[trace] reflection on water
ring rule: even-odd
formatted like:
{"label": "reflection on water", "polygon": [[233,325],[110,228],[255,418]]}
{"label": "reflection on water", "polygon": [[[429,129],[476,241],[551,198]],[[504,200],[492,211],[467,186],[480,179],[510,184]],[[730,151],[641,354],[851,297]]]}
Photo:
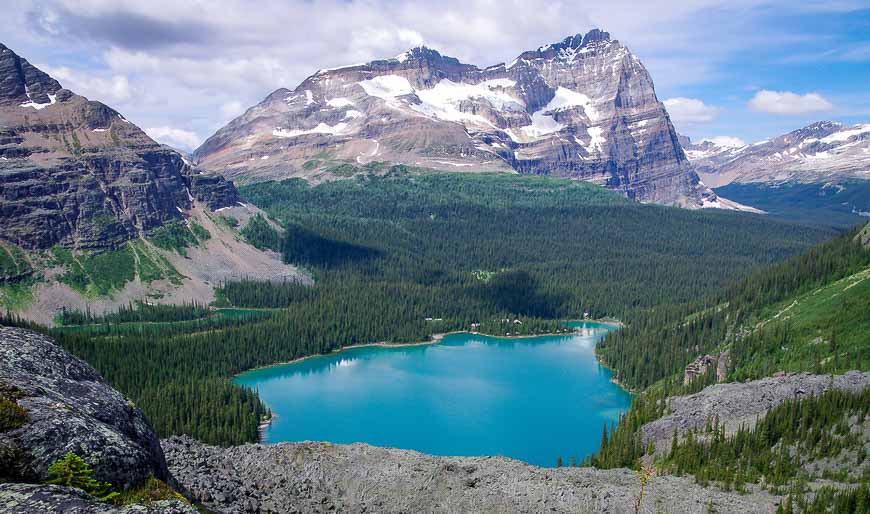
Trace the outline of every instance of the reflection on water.
{"label": "reflection on water", "polygon": [[411,449],[442,455],[505,455],[541,465],[554,465],[557,456],[581,458],[596,449],[603,425],[615,422],[628,406],[631,397],[610,382],[611,372],[597,363],[594,354],[594,343],[606,334],[608,326],[578,322],[579,332],[568,335],[507,339],[468,334],[451,334],[436,344],[392,348],[365,347],[245,373],[236,382],[259,390],[261,397],[277,415],[263,433],[264,442],[323,440],[339,443],[359,442]]}

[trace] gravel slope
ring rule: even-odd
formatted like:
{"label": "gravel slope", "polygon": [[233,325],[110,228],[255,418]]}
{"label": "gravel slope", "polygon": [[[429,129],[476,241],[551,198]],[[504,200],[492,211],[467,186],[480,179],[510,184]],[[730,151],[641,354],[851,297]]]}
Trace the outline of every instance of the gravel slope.
{"label": "gravel slope", "polygon": [[[218,512],[272,511],[283,512],[562,512],[632,513],[640,485],[635,473],[627,469],[599,470],[588,468],[541,468],[503,457],[436,457],[412,451],[374,447],[365,444],[337,445],[310,442],[267,445],[250,444],[226,449],[204,445],[190,438],[174,437],[162,442],[170,471],[197,501]],[[706,513],[710,502],[717,512],[774,513],[779,499],[761,491],[743,495],[700,487],[690,478],[664,476],[651,479],[640,512]]]}
{"label": "gravel slope", "polygon": [[[675,428],[681,436],[690,429],[699,429],[705,426],[706,420],[718,416],[721,423],[725,425],[726,433],[735,433],[742,425],[753,427],[757,418],[762,417],[772,408],[791,398],[822,394],[832,385],[831,375],[816,375],[803,373],[776,376],[743,383],[728,383],[711,385],[696,394],[668,398],[670,414],[642,426],[644,444],[652,440],[658,453],[669,451]],[[870,386],[870,372],[851,371],[833,378],[833,387],[840,389],[858,391]]]}

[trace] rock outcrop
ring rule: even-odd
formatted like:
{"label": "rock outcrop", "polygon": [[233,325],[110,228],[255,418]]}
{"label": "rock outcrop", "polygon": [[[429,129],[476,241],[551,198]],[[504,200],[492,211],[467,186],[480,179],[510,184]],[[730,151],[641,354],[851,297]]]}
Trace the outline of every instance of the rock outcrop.
{"label": "rock outcrop", "polygon": [[140,483],[152,476],[164,480],[169,478],[164,456],[157,435],[141,410],[108,385],[92,367],[54,344],[51,339],[31,331],[0,326],[0,386],[5,392],[15,391],[14,400],[24,411],[26,418],[21,426],[0,432],[0,479],[23,482],[41,482],[47,478],[49,466],[69,452],[76,453],[93,468],[95,478],[123,489]]}
{"label": "rock outcrop", "polygon": [[258,181],[298,176],[317,181],[365,171],[378,172],[384,162],[451,171],[508,171],[576,178],[597,183],[642,201],[698,206],[704,193],[681,148],[664,106],[656,97],[651,77],[637,57],[606,32],[594,30],[522,54],[512,62],[482,69],[425,47],[417,47],[390,59],[317,72],[293,90],[279,89],[208,139],[194,154],[199,165],[233,179]]}
{"label": "rock outcrop", "polygon": [[[178,481],[203,505],[218,512],[272,511],[291,512],[519,512],[624,513],[635,512],[634,503],[639,491],[639,480],[634,472],[626,469],[600,470],[589,468],[541,468],[503,457],[436,457],[412,451],[373,447],[364,444],[336,445],[321,443],[286,443],[271,445],[246,445],[225,449],[204,445],[189,438],[174,437],[162,442],[171,471]],[[745,495],[698,486],[691,477],[662,476],[653,478],[646,487],[640,512],[697,513],[712,508],[717,512],[767,513],[775,511],[779,498],[757,491]]]}
{"label": "rock outcrop", "polygon": [[728,363],[728,351],[715,355],[702,355],[685,367],[684,374],[683,384],[686,385],[707,373],[711,365],[716,364],[716,376],[717,382],[723,381],[727,373]]}
{"label": "rock outcrop", "polygon": [[851,391],[859,391],[870,386],[870,372],[853,371],[833,378],[829,375],[793,374],[776,376],[743,383],[726,383],[712,385],[695,394],[668,398],[669,414],[644,425],[641,430],[644,444],[652,441],[657,452],[669,451],[674,431],[683,436],[689,430],[703,429],[707,421],[717,417],[720,425],[724,425],[726,434],[734,433],[742,426],[750,428],[771,409],[789,399],[819,395],[831,387]]}
{"label": "rock outcrop", "polygon": [[218,176],[206,176],[185,162],[179,153],[155,142],[116,111],[101,103],[89,100],[61,87],[59,83],[0,43],[0,238],[26,249],[46,249],[56,244],[85,249],[108,249],[170,221],[180,219],[180,211],[190,207],[195,197],[214,209],[234,204],[237,200],[234,186]]}

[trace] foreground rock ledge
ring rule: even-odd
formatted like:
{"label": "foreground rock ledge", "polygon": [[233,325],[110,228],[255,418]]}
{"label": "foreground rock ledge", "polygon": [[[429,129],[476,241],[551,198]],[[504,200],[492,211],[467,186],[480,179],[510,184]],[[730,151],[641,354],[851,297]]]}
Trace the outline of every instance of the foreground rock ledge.
{"label": "foreground rock ledge", "polygon": [[62,486],[12,483],[0,484],[0,512],[8,514],[58,513],[73,514],[127,514],[136,513],[159,514],[197,514],[197,509],[183,502],[172,500],[157,501],[150,505],[130,505],[122,507],[116,507],[100,502],[78,489]]}
{"label": "foreground rock ledge", "polygon": [[[627,469],[601,470],[589,468],[541,468],[503,457],[437,457],[410,451],[375,447],[363,444],[339,445],[306,442],[269,445],[250,444],[229,448],[207,446],[186,436],[161,441],[170,471],[182,486],[198,501],[218,512],[274,511],[281,512],[569,512],[632,513],[640,485],[635,473]],[[697,486],[692,478],[664,476],[654,478],[648,483],[641,512],[695,513],[706,512],[710,505],[718,512],[767,513],[775,511],[779,498],[758,491],[743,495]]]}
{"label": "foreground rock ledge", "polygon": [[50,338],[32,331],[0,326],[0,386],[16,388],[22,396],[16,403],[26,411],[27,418],[22,427],[0,433],[0,480],[31,482],[42,482],[48,477],[48,467],[69,452],[77,453],[93,468],[96,479],[111,483],[117,488],[127,488],[141,483],[151,476],[166,480],[168,476],[158,437],[141,410],[108,385],[91,366],[57,346]]}

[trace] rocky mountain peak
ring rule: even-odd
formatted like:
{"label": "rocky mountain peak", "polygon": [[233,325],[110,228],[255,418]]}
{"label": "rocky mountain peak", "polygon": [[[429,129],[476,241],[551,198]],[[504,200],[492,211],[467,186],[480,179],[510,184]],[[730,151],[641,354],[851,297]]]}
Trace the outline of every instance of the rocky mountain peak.
{"label": "rocky mountain peak", "polygon": [[522,54],[511,63],[479,68],[421,45],[395,57],[317,72],[293,89],[280,89],[206,140],[194,154],[198,163],[223,175],[253,181],[300,176],[312,179],[340,166],[343,171],[376,163],[391,163],[447,171],[510,171],[577,178],[598,183],[643,201],[702,206],[698,182],[683,153],[663,104],[657,100],[650,75],[637,58],[605,31],[595,29]]}
{"label": "rocky mountain peak", "polygon": [[588,53],[592,52],[599,47],[607,47],[612,41],[608,32],[597,29],[593,29],[585,34],[580,33],[567,37],[559,42],[546,45],[540,47],[535,50],[525,52],[518,57],[518,60],[549,59],[559,58],[573,61],[579,53]]}
{"label": "rocky mountain peak", "polygon": [[217,176],[208,177],[186,163],[180,154],[157,143],[114,109],[61,88],[59,82],[0,44],[0,238],[27,249],[45,249],[57,244],[84,249],[109,249],[173,220],[178,220],[196,198],[215,209],[235,202],[236,194],[232,184]]}
{"label": "rocky mountain peak", "polygon": [[807,138],[819,138],[828,136],[842,129],[844,124],[832,121],[819,121],[788,133],[780,137],[784,143],[798,142]]}
{"label": "rocky mountain peak", "polygon": [[54,102],[50,95],[55,95],[61,88],[60,83],[19,56],[0,42],[0,104],[23,104],[46,105]]}
{"label": "rocky mountain peak", "polygon": [[600,41],[610,41],[610,36],[609,32],[603,31],[596,28],[591,30],[584,36],[583,41],[583,46],[587,46],[593,42]]}
{"label": "rocky mountain peak", "polygon": [[423,45],[418,45],[396,56],[394,59],[400,63],[426,62],[433,63],[444,62],[456,65],[462,64],[458,59],[443,55],[438,51]]}

